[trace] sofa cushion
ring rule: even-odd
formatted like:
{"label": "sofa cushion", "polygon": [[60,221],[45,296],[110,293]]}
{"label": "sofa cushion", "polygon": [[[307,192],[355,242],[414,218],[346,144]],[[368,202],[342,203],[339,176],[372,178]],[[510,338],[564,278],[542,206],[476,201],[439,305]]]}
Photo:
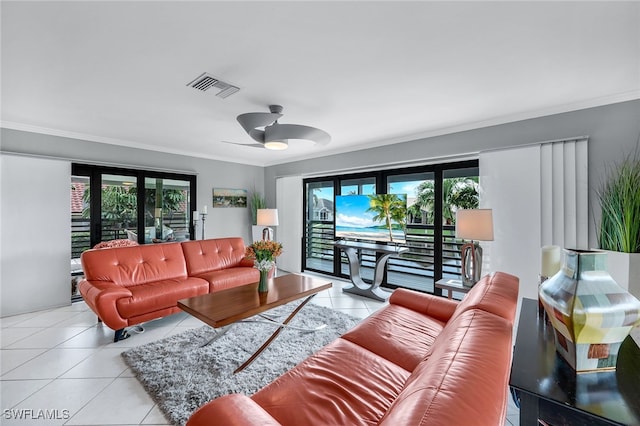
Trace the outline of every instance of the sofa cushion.
{"label": "sofa cushion", "polygon": [[236,266],[238,266],[245,256],[245,246],[242,238],[234,237],[232,238],[224,238],[181,242],[183,249],[189,276],[196,276],[206,272],[224,269]]}
{"label": "sofa cushion", "polygon": [[367,349],[398,365],[408,371],[412,371],[425,356],[444,327],[444,323],[420,313],[402,306],[391,304],[369,316],[367,320],[362,322],[341,337]]}
{"label": "sofa cushion", "polygon": [[489,276],[485,277],[476,284],[472,288],[458,305],[453,313],[452,318],[469,309],[481,309],[498,315],[508,320],[512,323],[514,322],[516,311],[513,307],[513,301],[517,299],[519,288],[519,281],[517,277],[503,272],[497,272]]}
{"label": "sofa cushion", "polygon": [[[228,394],[213,400],[200,408],[192,414],[188,421],[187,425],[205,425],[244,426],[248,425],[271,426],[282,426],[261,407],[248,397],[242,394]],[[242,413],[241,417],[237,413]]]}
{"label": "sofa cushion", "polygon": [[128,286],[148,283],[160,280],[187,278],[186,264],[181,245],[177,243],[160,244],[142,245],[130,247],[122,247],[107,249],[94,249],[83,252],[81,256],[82,264],[86,279],[90,281],[108,281],[123,286]]}
{"label": "sofa cushion", "polygon": [[[382,420],[381,425],[389,426],[415,424],[427,424],[431,426],[461,426],[473,423],[473,419],[482,419],[482,424],[491,425],[502,425],[505,420],[508,396],[507,390],[511,360],[512,332],[512,325],[509,321],[494,314],[477,309],[465,311],[451,320],[436,339],[431,354],[419,364],[408,379],[403,390]],[[513,310],[514,304],[511,300],[510,304]]]}
{"label": "sofa cushion", "polygon": [[239,286],[258,282],[260,273],[256,268],[250,267],[233,267],[221,270],[207,272],[197,275],[197,277],[206,280],[209,284],[209,292],[213,292]]}
{"label": "sofa cushion", "polygon": [[116,304],[117,310],[123,318],[131,318],[145,313],[157,311],[168,308],[176,307],[177,300],[196,296],[208,293],[209,285],[207,281],[197,278],[191,278],[165,280],[130,286],[127,288],[131,292],[131,296],[117,299]]}
{"label": "sofa cushion", "polygon": [[339,338],[250,397],[261,406],[281,424],[296,425],[368,425],[377,424],[399,393],[409,373],[397,365],[347,340]]}

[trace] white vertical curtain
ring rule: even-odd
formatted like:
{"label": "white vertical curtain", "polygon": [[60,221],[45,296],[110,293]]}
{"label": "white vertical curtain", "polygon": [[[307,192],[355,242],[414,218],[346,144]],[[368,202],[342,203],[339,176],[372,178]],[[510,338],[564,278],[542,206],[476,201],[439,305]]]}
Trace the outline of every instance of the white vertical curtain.
{"label": "white vertical curtain", "polygon": [[563,248],[588,248],[588,174],[587,137],[577,138],[481,152],[479,156],[481,197],[480,208],[493,208],[494,232],[494,242],[482,244],[490,249],[490,263],[483,270],[487,272],[498,271],[508,272],[519,277],[521,285],[520,297],[537,298],[537,277],[541,270],[541,245],[557,245]]}
{"label": "white vertical curtain", "polygon": [[301,272],[302,264],[302,250],[301,246],[303,223],[303,188],[301,176],[292,176],[290,177],[282,177],[276,179],[276,205],[278,210],[279,224],[275,232],[277,240],[283,244],[283,252],[277,262],[279,270],[291,272]]}
{"label": "white vertical curtain", "polygon": [[0,208],[0,244],[2,248],[0,255],[0,312],[2,316],[14,315],[67,305],[71,303],[70,267],[71,251],[70,202],[71,163],[67,161],[8,154],[2,153],[0,157],[0,177],[2,196]]}
{"label": "white vertical curtain", "polygon": [[588,138],[575,139],[541,144],[540,150],[541,224],[541,245],[557,245],[564,248],[588,249]]}

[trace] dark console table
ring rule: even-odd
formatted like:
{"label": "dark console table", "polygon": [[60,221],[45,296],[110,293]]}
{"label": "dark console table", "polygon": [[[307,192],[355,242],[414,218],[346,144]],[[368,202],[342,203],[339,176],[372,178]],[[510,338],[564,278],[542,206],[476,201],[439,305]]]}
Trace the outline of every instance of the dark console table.
{"label": "dark console table", "polygon": [[619,352],[616,371],[609,371],[577,374],[555,351],[552,325],[546,322],[543,312],[538,314],[538,300],[523,299],[518,327],[510,381],[510,385],[520,399],[520,425],[538,426],[538,419],[550,425],[640,425],[640,349],[630,336],[624,341]]}
{"label": "dark console table", "polygon": [[[374,299],[380,301],[386,301],[390,294],[379,287],[383,279],[386,262],[391,255],[397,255],[408,251],[409,249],[405,247],[381,244],[357,242],[353,241],[338,240],[333,244],[345,252],[349,262],[351,285],[343,288],[343,292],[351,293]],[[362,279],[360,271],[360,262],[358,256],[358,250],[374,251],[382,256],[377,256],[374,273],[373,282],[369,285]]]}

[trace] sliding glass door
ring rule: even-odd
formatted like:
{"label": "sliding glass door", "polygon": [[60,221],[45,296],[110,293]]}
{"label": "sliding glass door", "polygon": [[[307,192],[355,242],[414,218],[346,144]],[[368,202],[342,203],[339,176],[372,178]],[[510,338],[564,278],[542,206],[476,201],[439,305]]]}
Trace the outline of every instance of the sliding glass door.
{"label": "sliding glass door", "polygon": [[147,177],[145,181],[144,191],[145,195],[144,214],[145,225],[144,242],[147,243],[165,241],[179,241],[189,239],[189,228],[190,216],[188,207],[191,199],[190,183],[188,180],[166,179],[159,177]]}
{"label": "sliding glass door", "polygon": [[73,164],[71,183],[71,251],[72,299],[78,297],[76,285],[82,273],[80,258],[82,252],[93,247],[100,242],[118,239],[128,239],[143,244],[186,240],[191,239],[194,232],[190,213],[195,210],[196,177],[191,175],[145,171],[89,165]]}
{"label": "sliding glass door", "polygon": [[387,267],[387,285],[409,288],[427,292],[434,292],[433,279],[435,275],[434,226],[434,195],[435,181],[433,172],[419,172],[394,175],[387,177],[387,193],[392,194],[406,194],[407,200],[407,211],[405,237],[406,241],[405,245],[409,248],[409,252],[389,259]]}
{"label": "sliding glass door", "polygon": [[304,236],[305,244],[303,248],[305,268],[322,272],[334,273],[334,248],[332,244],[334,240],[334,181],[310,181],[305,184],[304,200],[305,204],[305,231]]}
{"label": "sliding glass door", "polygon": [[474,167],[465,167],[444,170],[442,183],[442,219],[443,225],[441,245],[442,249],[442,278],[461,279],[461,247],[463,242],[455,238],[455,218],[457,209],[477,209],[479,205],[478,178],[478,169]]}
{"label": "sliding glass door", "polygon": [[[404,220],[404,244],[410,251],[389,259],[382,285],[390,288],[403,287],[436,294],[434,282],[441,278],[460,278],[460,241],[455,239],[455,211],[461,208],[478,208],[478,161],[473,161],[428,165],[404,169],[374,171],[355,175],[331,176],[304,180],[306,214],[303,247],[305,252],[303,269],[344,277],[349,277],[348,265],[345,255],[332,246],[336,233],[336,216],[341,226],[345,223],[358,223],[358,218],[343,218],[344,211],[335,211],[336,196],[396,194],[406,196],[406,216]],[[372,278],[376,257],[375,252],[360,252],[361,274],[365,280]]]}
{"label": "sliding glass door", "polygon": [[100,207],[96,214],[100,214],[100,241],[108,241],[118,239],[126,239],[131,233],[135,234],[138,226],[138,204],[137,177],[132,175],[110,174],[102,174],[100,186]]}

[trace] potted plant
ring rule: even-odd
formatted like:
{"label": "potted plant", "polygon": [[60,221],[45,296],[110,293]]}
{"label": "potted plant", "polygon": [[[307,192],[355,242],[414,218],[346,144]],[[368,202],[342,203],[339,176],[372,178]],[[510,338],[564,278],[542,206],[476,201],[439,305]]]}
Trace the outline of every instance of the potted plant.
{"label": "potted plant", "polygon": [[254,190],[251,195],[250,201],[250,205],[252,216],[252,237],[253,241],[261,240],[263,226],[257,226],[257,210],[266,208],[266,203],[265,199],[261,194]]}
{"label": "potted plant", "polygon": [[259,240],[246,247],[245,256],[250,259],[254,260],[254,267],[260,271],[260,277],[258,291],[262,293],[268,291],[268,277],[269,273],[276,265],[275,260],[282,252],[282,244],[278,242],[270,240]]}
{"label": "potted plant", "polygon": [[601,217],[598,238],[599,245],[601,249],[608,251],[608,270],[610,274],[618,284],[627,289],[636,297],[640,298],[640,157],[637,150],[635,155],[629,156],[622,162],[612,169],[608,171],[606,180],[598,190],[597,194],[601,209]]}

